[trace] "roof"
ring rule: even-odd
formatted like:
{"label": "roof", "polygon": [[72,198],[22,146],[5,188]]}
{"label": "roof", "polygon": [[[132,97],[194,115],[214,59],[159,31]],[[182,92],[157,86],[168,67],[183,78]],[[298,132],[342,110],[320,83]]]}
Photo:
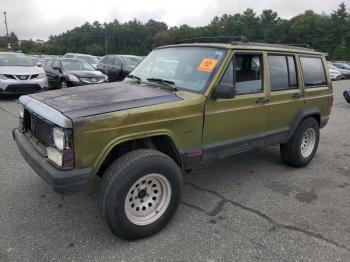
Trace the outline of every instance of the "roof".
{"label": "roof", "polygon": [[67,53],[64,55],[73,55],[86,56],[94,57],[94,55],[87,54],[77,53]]}
{"label": "roof", "polygon": [[7,54],[18,55],[22,55],[26,56],[26,54],[14,52],[0,52],[0,54]]}
{"label": "roof", "polygon": [[271,51],[277,51],[297,53],[311,54],[315,54],[319,55],[324,53],[312,49],[301,47],[289,45],[277,44],[259,43],[251,42],[233,42],[228,44],[226,43],[191,43],[171,45],[159,47],[159,48],[176,47],[185,47],[189,46],[201,47],[222,48],[227,49],[235,49],[239,50],[241,49],[248,50]]}

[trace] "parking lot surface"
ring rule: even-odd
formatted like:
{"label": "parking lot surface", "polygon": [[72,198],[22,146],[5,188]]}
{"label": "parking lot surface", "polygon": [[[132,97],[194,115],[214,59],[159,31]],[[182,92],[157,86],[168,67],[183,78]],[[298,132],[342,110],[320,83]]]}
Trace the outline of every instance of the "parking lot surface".
{"label": "parking lot surface", "polygon": [[350,87],[350,81],[334,82],[335,99],[330,122],[321,132],[320,146],[314,159],[307,168],[296,169],[284,165],[280,159],[278,146],[246,153],[209,163],[185,176],[182,205],[172,222],[159,233],[149,238],[131,242],[120,240],[112,235],[99,216],[95,195],[78,194],[63,197],[55,193],[22,159],[12,138],[11,130],[18,125],[16,97],[0,98],[0,258],[0,262],[15,261],[350,261],[350,104],[346,103],[342,95],[343,90]]}

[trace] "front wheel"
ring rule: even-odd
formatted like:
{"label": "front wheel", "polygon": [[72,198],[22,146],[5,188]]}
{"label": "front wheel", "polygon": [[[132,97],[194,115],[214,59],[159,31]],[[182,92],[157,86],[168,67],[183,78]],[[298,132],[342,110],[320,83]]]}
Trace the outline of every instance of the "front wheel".
{"label": "front wheel", "polygon": [[110,229],[115,235],[124,239],[132,240],[149,236],[161,230],[171,219],[174,215],[179,205],[182,185],[182,177],[181,170],[173,160],[167,156],[155,150],[137,150],[126,154],[115,161],[107,170],[103,176],[100,187],[99,198],[99,204],[102,216]]}
{"label": "front wheel", "polygon": [[282,158],[286,164],[295,167],[302,167],[307,165],[311,161],[315,154],[317,150],[319,142],[319,125],[315,118],[310,117],[303,120],[288,143],[280,145],[280,150]]}
{"label": "front wheel", "polygon": [[60,83],[60,87],[61,89],[66,88],[68,88],[67,83],[65,80],[62,80]]}

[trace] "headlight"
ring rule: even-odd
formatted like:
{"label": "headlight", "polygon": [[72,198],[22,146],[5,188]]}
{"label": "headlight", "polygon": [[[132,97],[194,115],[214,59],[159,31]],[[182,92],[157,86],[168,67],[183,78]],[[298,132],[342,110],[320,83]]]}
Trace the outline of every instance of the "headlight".
{"label": "headlight", "polygon": [[0,75],[0,79],[5,80],[7,79],[7,77],[1,74]]}
{"label": "headlight", "polygon": [[79,82],[79,79],[75,76],[71,74],[68,74],[68,77],[70,81],[75,82]]}
{"label": "headlight", "polygon": [[19,103],[18,105],[19,111],[19,118],[22,119],[23,119],[24,115],[24,109],[23,105]]}
{"label": "headlight", "polygon": [[53,137],[55,146],[60,150],[64,150],[65,149],[66,139],[64,131],[60,128],[55,127],[53,130]]}
{"label": "headlight", "polygon": [[38,74],[38,77],[36,78],[41,79],[45,77],[46,77],[45,71],[44,73],[42,73]]}

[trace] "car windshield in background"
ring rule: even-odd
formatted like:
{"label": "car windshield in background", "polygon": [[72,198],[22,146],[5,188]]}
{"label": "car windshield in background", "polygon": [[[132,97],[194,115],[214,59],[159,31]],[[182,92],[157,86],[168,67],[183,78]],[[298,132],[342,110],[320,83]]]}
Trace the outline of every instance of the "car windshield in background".
{"label": "car windshield in background", "polygon": [[90,64],[98,64],[99,61],[97,57],[91,56],[79,56],[78,54],[77,58],[82,60]]}
{"label": "car windshield in background", "polygon": [[142,60],[141,58],[128,56],[129,57],[125,56],[123,58],[125,61],[127,65],[137,66]]}
{"label": "car windshield in background", "polygon": [[80,70],[89,71],[93,71],[95,70],[90,64],[86,62],[81,60],[76,60],[68,59],[66,60],[61,60],[62,65],[63,69],[68,70]]}
{"label": "car windshield in background", "polygon": [[160,79],[174,83],[175,87],[196,92],[202,92],[206,86],[208,81],[213,73],[219,65],[224,56],[225,50],[223,49],[212,48],[184,47],[170,47],[155,50],[148,56],[136,67],[132,73],[132,75],[141,79],[141,81],[147,81],[147,79]]}
{"label": "car windshield in background", "polygon": [[20,54],[1,54],[0,52],[0,66],[26,66],[30,67],[35,65],[34,64],[27,56]]}

